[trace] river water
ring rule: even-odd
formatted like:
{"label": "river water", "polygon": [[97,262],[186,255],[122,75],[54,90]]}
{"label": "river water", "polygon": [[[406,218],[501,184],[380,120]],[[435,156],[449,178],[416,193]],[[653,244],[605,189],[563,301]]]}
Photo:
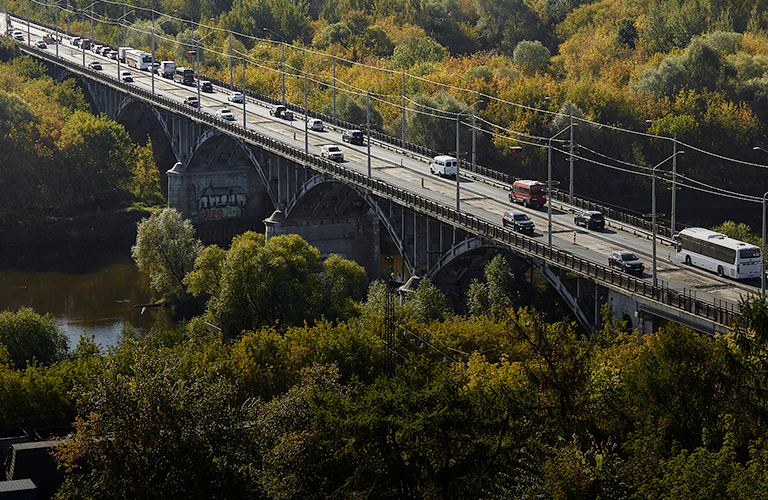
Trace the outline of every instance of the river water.
{"label": "river water", "polygon": [[150,289],[148,278],[138,270],[130,255],[130,243],[114,243],[90,242],[86,244],[39,245],[27,247],[0,248],[0,311],[16,311],[23,307],[29,307],[39,314],[52,314],[61,330],[69,339],[71,349],[75,347],[82,334],[93,335],[95,342],[105,348],[118,344],[124,326],[129,323],[139,334],[147,331],[153,324],[154,309],[148,309],[142,314],[142,309],[133,306],[152,302],[158,294]]}

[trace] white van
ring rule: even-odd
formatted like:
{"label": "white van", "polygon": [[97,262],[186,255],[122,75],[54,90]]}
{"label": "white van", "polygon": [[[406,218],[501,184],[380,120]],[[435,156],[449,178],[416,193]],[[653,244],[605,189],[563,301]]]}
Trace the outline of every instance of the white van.
{"label": "white van", "polygon": [[443,177],[454,177],[457,173],[458,163],[455,157],[441,155],[433,158],[430,164],[430,170],[431,174]]}

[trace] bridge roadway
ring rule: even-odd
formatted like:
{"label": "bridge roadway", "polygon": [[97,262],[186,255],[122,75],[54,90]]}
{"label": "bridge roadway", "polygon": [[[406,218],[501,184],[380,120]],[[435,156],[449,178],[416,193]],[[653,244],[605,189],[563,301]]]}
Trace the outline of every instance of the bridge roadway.
{"label": "bridge roadway", "polygon": [[[577,228],[573,223],[573,214],[577,209],[560,203],[553,205],[552,222],[552,245],[586,261],[605,265],[610,251],[617,249],[629,249],[639,255],[645,263],[646,271],[642,278],[650,289],[653,248],[650,234],[609,220],[605,231],[598,232]],[[657,278],[663,287],[717,307],[736,310],[740,297],[759,292],[759,279],[736,281],[676,263],[674,250],[660,239],[657,243]],[[430,176],[426,158],[373,141],[370,149],[371,155],[372,178],[454,209],[456,204],[456,181]],[[227,89],[215,88],[215,93],[201,93],[201,110],[212,115],[218,108],[227,107],[236,115],[233,123],[242,125],[245,108],[247,128],[302,150],[305,144],[303,116],[297,115],[290,121],[271,117],[268,112],[269,105],[248,98],[245,106],[227,102]],[[501,214],[512,205],[507,200],[508,187],[464,175],[460,179],[461,212],[493,225],[500,225]],[[320,145],[337,143],[345,153],[343,167],[367,175],[367,146],[354,146],[341,142],[340,131],[327,127],[323,132],[308,131],[309,154],[320,155]],[[130,69],[121,63],[120,70],[131,70],[136,87],[151,91],[154,85],[155,94],[180,102],[186,97],[197,94],[197,89],[156,76],[152,78],[149,72]],[[45,52],[82,66],[84,52],[69,43],[69,39],[65,37],[61,45],[49,45]],[[529,215],[537,227],[532,239],[539,242],[539,247],[547,245],[547,210],[527,209],[515,206]],[[116,61],[85,51],[85,63],[97,59],[103,65],[103,73],[116,77],[118,73]],[[32,24],[29,29],[32,44],[46,32]],[[27,35],[26,22],[13,18],[14,27]],[[546,177],[546,166],[542,164],[542,178]],[[35,56],[38,49],[26,49]]]}

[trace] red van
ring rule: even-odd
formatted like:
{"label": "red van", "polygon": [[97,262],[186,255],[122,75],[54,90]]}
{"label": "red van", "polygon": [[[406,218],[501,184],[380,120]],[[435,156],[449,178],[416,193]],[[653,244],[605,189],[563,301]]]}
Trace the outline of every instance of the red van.
{"label": "red van", "polygon": [[509,201],[521,203],[527,207],[539,207],[545,204],[547,200],[546,193],[546,185],[538,181],[530,180],[519,180],[514,182],[511,190],[508,196]]}

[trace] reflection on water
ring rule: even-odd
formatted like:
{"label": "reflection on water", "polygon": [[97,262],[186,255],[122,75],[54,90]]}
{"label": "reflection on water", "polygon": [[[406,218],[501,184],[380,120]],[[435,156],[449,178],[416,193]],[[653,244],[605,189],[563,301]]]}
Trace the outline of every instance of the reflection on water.
{"label": "reflection on water", "polygon": [[0,249],[0,311],[17,310],[22,307],[29,307],[39,314],[53,314],[57,323],[70,340],[70,348],[75,348],[81,334],[94,335],[96,343],[105,347],[115,345],[125,324],[130,324],[140,333],[149,329],[153,322],[154,309],[147,309],[144,314],[133,306],[152,302],[156,294],[151,290],[146,276],[139,272],[130,256],[130,243],[113,243],[91,242],[86,245],[64,244],[6,248]]}

